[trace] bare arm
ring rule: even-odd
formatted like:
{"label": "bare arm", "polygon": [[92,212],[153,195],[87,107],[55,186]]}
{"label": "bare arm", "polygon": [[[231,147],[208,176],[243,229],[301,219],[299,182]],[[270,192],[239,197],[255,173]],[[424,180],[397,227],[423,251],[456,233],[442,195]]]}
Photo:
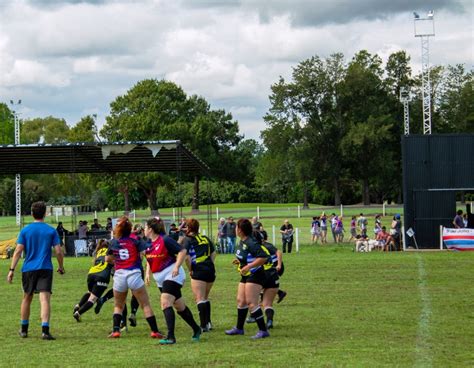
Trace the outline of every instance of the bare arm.
{"label": "bare arm", "polygon": [[187,256],[186,251],[187,250],[183,249],[177,254],[177,258],[174,269],[173,268],[172,276],[175,277],[179,274],[179,268],[183,263],[185,260]]}
{"label": "bare arm", "polygon": [[22,253],[24,249],[24,245],[21,244],[17,244],[12,259],[10,269],[7,276],[7,281],[12,284],[14,273],[14,271],[18,263]]}
{"label": "bare arm", "polygon": [[277,265],[276,269],[279,271],[281,270],[282,264],[282,252],[279,250],[276,251],[277,259]]}
{"label": "bare arm", "polygon": [[58,244],[54,246],[54,248],[56,253],[56,257],[58,262],[58,273],[63,274],[65,273],[64,266],[63,261],[64,263],[64,255],[61,247],[60,244]]}
{"label": "bare arm", "polygon": [[215,259],[217,255],[218,254],[214,251],[215,252],[211,253],[210,257],[213,263],[215,263]]}
{"label": "bare arm", "polygon": [[247,274],[250,270],[252,268],[256,267],[261,266],[267,262],[267,258],[262,257],[258,257],[260,258],[257,258],[252,262],[241,268],[241,274],[243,275]]}

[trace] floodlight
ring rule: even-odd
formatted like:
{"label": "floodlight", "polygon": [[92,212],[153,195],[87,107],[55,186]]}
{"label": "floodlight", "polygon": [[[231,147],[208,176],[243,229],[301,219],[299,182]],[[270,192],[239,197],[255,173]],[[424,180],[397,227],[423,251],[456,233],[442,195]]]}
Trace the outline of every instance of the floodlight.
{"label": "floodlight", "polygon": [[418,13],[414,12],[413,13],[415,19],[419,19],[420,17]]}

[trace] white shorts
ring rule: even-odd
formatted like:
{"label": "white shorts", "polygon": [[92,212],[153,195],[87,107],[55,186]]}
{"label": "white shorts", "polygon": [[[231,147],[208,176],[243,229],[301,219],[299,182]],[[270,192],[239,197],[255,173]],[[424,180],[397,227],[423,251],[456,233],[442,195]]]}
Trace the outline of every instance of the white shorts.
{"label": "white shorts", "polygon": [[126,270],[128,269],[120,269],[116,271],[113,278],[114,282],[113,289],[118,292],[126,292],[129,288],[133,291],[139,289],[145,285],[141,275],[141,269]]}
{"label": "white shorts", "polygon": [[175,277],[172,276],[172,272],[174,268],[175,264],[173,262],[173,264],[169,266],[163,270],[159,272],[153,273],[153,276],[159,288],[162,288],[163,284],[164,281],[168,280],[173,281],[181,285],[183,285],[185,281],[186,277],[183,267],[179,267],[179,274]]}

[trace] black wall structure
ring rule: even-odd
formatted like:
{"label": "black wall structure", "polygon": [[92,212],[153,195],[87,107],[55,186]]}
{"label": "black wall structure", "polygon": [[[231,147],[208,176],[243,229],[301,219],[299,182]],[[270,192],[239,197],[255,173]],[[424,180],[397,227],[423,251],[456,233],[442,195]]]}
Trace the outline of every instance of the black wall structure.
{"label": "black wall structure", "polygon": [[[414,231],[419,248],[431,249],[439,248],[440,226],[453,227],[452,223],[456,210],[456,193],[463,191],[474,192],[474,134],[452,135],[411,135],[402,137],[403,179],[404,209],[404,221],[405,231],[411,227]],[[413,239],[406,236],[407,246],[415,247]]]}

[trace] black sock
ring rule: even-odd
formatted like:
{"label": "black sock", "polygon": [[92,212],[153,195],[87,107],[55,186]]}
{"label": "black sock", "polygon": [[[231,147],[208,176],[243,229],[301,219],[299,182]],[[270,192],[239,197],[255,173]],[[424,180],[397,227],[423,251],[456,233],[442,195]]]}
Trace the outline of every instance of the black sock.
{"label": "black sock", "polygon": [[120,330],[120,324],[122,319],[122,315],[117,313],[114,313],[113,316],[113,331],[115,332],[119,332]]}
{"label": "black sock", "polygon": [[167,338],[170,339],[175,339],[174,330],[175,332],[175,313],[173,307],[167,307],[167,308],[163,310],[163,312],[167,326],[168,330]]}
{"label": "black sock", "polygon": [[139,309],[139,305],[138,301],[135,296],[132,296],[130,305],[131,309],[131,314],[136,314],[137,310]]}
{"label": "black sock", "polygon": [[88,300],[90,296],[90,293],[88,292],[84,294],[78,304],[81,308]]}
{"label": "black sock", "polygon": [[90,301],[87,301],[86,303],[82,305],[80,309],[78,311],[80,315],[81,315],[93,307],[94,304]]}
{"label": "black sock", "polygon": [[267,321],[272,320],[273,322],[274,316],[274,312],[273,308],[267,308],[265,309],[265,313],[267,320]]}
{"label": "black sock", "polygon": [[50,331],[49,333],[49,324],[44,324],[43,322],[42,327],[42,333],[45,334],[49,335]]}
{"label": "black sock", "polygon": [[178,313],[183,320],[194,330],[192,331],[198,331],[200,327],[199,327],[194,319],[193,315],[189,308],[186,306],[184,310],[180,312],[178,310]]}
{"label": "black sock", "polygon": [[105,302],[113,297],[113,289],[110,289],[105,295],[100,298],[102,303],[106,303]]}
{"label": "black sock", "polygon": [[251,316],[255,319],[260,331],[267,331],[267,329],[264,318],[263,313],[260,307],[259,307],[253,312],[251,312]]}
{"label": "black sock", "polygon": [[245,329],[244,328],[245,322],[248,312],[248,307],[244,307],[246,308],[238,308],[238,314],[237,323],[236,327],[241,330]]}
{"label": "black sock", "polygon": [[158,332],[158,328],[156,318],[154,315],[147,318],[146,319],[146,320],[148,323],[152,332]]}
{"label": "black sock", "polygon": [[209,300],[206,301],[207,309],[206,307],[207,318],[206,318],[208,323],[211,322],[211,304]]}
{"label": "black sock", "polygon": [[125,303],[124,308],[122,314],[121,326],[123,326],[121,327],[127,326],[127,316],[128,312],[126,304]]}
{"label": "black sock", "polygon": [[29,325],[30,324],[22,321],[21,326],[21,332],[27,333],[28,331]]}
{"label": "black sock", "polygon": [[278,291],[278,295],[280,299],[284,294],[285,292],[284,291],[279,289]]}
{"label": "black sock", "polygon": [[197,305],[199,313],[200,323],[201,328],[205,328],[207,324],[207,318],[206,303],[204,302],[199,302]]}

